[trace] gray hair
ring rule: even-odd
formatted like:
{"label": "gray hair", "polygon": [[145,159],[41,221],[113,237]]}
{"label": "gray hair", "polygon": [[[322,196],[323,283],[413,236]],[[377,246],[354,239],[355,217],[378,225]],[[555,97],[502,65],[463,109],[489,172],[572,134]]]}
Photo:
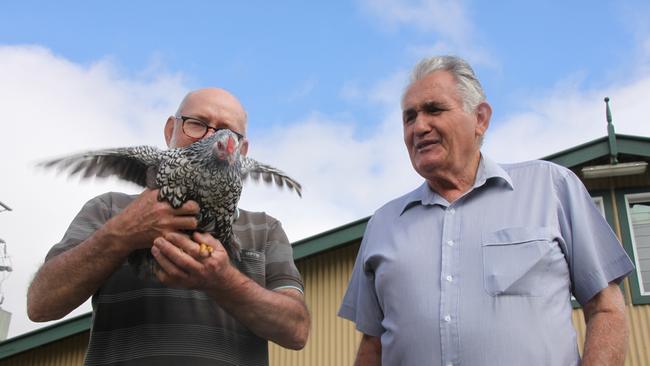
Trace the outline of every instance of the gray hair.
{"label": "gray hair", "polygon": [[406,88],[405,92],[409,89],[412,84],[419,80],[436,71],[441,70],[448,71],[453,75],[457,82],[457,87],[463,101],[463,108],[465,112],[472,113],[480,103],[485,101],[486,97],[479,81],[476,77],[472,68],[465,60],[455,56],[437,56],[423,59],[413,68],[409,83]]}

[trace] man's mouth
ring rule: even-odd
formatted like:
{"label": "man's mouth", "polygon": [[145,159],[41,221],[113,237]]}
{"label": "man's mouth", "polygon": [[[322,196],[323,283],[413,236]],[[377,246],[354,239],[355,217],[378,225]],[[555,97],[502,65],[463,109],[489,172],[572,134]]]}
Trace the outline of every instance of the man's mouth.
{"label": "man's mouth", "polygon": [[440,140],[434,139],[426,139],[428,140],[423,140],[418,142],[415,146],[416,150],[418,151],[425,150],[435,145],[440,143]]}

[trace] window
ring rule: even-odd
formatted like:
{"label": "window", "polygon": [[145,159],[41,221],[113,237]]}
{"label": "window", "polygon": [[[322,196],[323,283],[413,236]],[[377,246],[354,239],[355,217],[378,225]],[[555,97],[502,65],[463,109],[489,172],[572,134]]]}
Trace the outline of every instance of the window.
{"label": "window", "polygon": [[634,257],[639,287],[639,296],[650,296],[650,193],[641,193],[639,194],[629,194],[625,196],[628,223],[630,232],[630,239]]}

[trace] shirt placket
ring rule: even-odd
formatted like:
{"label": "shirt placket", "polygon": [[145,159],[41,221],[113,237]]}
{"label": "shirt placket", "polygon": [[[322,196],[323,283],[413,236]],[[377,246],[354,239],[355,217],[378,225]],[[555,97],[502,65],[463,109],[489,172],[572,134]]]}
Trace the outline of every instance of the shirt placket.
{"label": "shirt placket", "polygon": [[459,253],[460,249],[457,240],[457,234],[460,220],[458,210],[453,205],[446,208],[444,216],[442,238],[440,285],[441,290],[440,295],[440,323],[441,355],[442,365],[450,366],[459,364],[459,347],[458,318],[459,278],[458,274]]}

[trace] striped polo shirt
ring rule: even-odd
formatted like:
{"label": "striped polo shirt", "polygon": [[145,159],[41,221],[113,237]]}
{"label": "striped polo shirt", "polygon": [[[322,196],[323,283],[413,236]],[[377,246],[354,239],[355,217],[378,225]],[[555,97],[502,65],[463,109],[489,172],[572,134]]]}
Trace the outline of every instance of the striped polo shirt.
{"label": "striped polo shirt", "polygon": [[[85,365],[268,365],[267,341],[257,336],[232,317],[203,291],[169,288],[155,280],[145,280],[137,277],[134,271],[126,262],[104,283],[92,297],[93,316],[90,340],[85,361]],[[233,225],[233,231],[242,246],[242,260],[238,266],[239,270],[265,288],[272,290],[289,287],[303,291],[303,283],[293,261],[292,248],[279,222],[267,214],[239,210],[239,216]],[[47,255],[47,260],[81,243],[132,201],[135,196],[111,192],[99,196],[89,201],[75,218],[60,243],[56,244]]]}

